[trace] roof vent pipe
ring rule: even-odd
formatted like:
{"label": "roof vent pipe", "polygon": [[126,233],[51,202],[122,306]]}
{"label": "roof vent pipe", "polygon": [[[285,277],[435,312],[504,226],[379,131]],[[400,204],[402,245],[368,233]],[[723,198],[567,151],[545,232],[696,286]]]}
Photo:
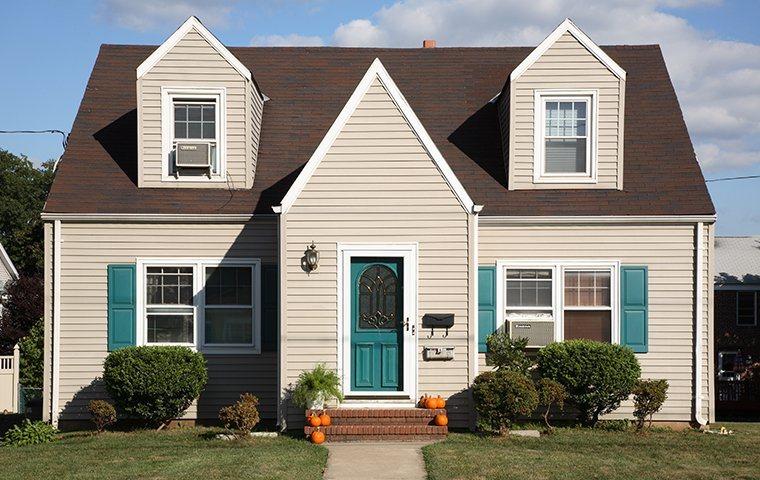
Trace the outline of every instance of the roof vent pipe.
{"label": "roof vent pipe", "polygon": [[424,40],[423,41],[423,48],[435,48],[436,46],[436,40],[428,39]]}

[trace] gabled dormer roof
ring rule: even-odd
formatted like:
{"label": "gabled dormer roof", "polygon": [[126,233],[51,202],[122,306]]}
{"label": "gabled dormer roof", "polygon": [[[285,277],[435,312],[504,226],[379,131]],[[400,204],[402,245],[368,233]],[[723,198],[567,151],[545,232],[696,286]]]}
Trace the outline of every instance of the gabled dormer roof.
{"label": "gabled dormer roof", "polygon": [[626,71],[613,60],[577,26],[573,22],[571,19],[567,18],[548,36],[514,69],[510,75],[510,82],[514,82],[531,66],[561,37],[566,33],[570,34],[615,75],[622,80],[626,80]]}
{"label": "gabled dormer roof", "polygon": [[248,80],[252,80],[252,73],[205,27],[197,17],[191,16],[161,45],[143,62],[136,69],[138,80],[152,69],[190,30],[195,29],[226,61],[239,73]]}
{"label": "gabled dormer roof", "polygon": [[411,107],[383,65],[379,58],[375,58],[370,66],[324,137],[284,197],[281,204],[275,211],[286,213],[295,201],[323,159],[348,120],[354,112],[375,79],[379,80],[410,126],[466,212],[475,213],[475,205],[427,132]]}

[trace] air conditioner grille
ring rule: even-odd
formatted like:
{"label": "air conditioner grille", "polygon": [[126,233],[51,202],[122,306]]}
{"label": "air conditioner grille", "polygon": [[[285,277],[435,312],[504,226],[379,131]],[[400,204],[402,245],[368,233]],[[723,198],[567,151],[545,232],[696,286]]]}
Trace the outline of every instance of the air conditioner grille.
{"label": "air conditioner grille", "polygon": [[529,319],[514,319],[509,321],[509,333],[511,338],[526,338],[528,341],[528,347],[543,347],[554,340],[554,322],[552,321]]}

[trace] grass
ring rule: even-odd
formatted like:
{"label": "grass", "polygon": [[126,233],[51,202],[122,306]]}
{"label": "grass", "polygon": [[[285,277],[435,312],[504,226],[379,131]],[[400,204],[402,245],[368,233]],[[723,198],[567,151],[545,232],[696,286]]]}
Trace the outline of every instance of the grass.
{"label": "grass", "polygon": [[162,479],[202,479],[207,480],[227,478],[306,479],[321,479],[327,457],[327,449],[304,441],[286,437],[270,438],[255,438],[231,441],[213,439],[214,429],[178,429],[160,432],[146,431],[105,433],[97,436],[87,433],[65,434],[61,440],[47,444],[25,447],[0,447],[0,478],[17,480],[46,478],[73,479],[125,479],[139,478]]}
{"label": "grass", "polygon": [[561,428],[553,435],[538,439],[481,437],[473,434],[453,434],[445,441],[425,447],[423,451],[429,480],[460,479],[526,479],[536,480],[551,479],[673,479],[760,479],[760,424],[733,424],[725,426],[736,431],[734,436],[710,435],[695,431],[676,432],[662,429],[642,436],[632,432],[618,432],[571,428]]}

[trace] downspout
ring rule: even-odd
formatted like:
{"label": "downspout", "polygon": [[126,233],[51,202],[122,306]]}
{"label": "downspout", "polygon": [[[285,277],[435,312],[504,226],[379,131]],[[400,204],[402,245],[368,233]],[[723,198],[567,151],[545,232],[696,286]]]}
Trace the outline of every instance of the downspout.
{"label": "downspout", "polygon": [[60,291],[61,265],[61,220],[54,220],[54,226],[53,265],[53,286],[52,345],[52,382],[51,405],[51,422],[54,427],[58,428],[59,414],[60,376]]}
{"label": "downspout", "polygon": [[703,333],[702,329],[703,317],[703,241],[702,236],[703,226],[703,222],[696,223],[696,259],[695,278],[696,294],[695,323],[696,327],[695,344],[695,384],[694,388],[695,396],[694,406],[695,410],[694,416],[696,421],[700,426],[705,426],[708,422],[702,415],[702,376],[703,368],[702,349]]}

